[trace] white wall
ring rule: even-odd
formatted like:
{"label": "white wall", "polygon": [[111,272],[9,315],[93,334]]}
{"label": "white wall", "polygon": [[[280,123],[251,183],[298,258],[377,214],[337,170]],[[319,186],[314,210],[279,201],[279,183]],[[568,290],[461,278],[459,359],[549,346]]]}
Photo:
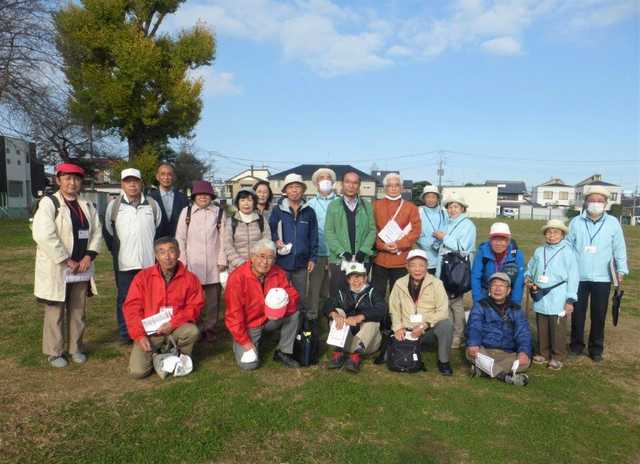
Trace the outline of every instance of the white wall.
{"label": "white wall", "polygon": [[[546,186],[537,186],[535,192],[535,196],[534,201],[539,204],[544,205],[551,204],[561,206],[569,206],[575,204],[575,189],[572,187]],[[560,192],[566,193],[568,198],[565,200],[560,200]],[[552,192],[552,199],[545,199],[545,192]]]}
{"label": "white wall", "polygon": [[20,197],[14,197],[7,194],[7,206],[10,208],[26,208],[31,204],[32,196],[30,184],[31,178],[30,179],[29,147],[29,143],[16,139],[5,137],[6,157],[7,191],[10,191],[9,184],[13,181],[22,183],[22,192]]}
{"label": "white wall", "polygon": [[469,206],[467,209],[467,216],[474,217],[495,218],[497,210],[498,187],[494,186],[478,186],[466,187],[443,187],[443,200],[449,196],[454,194],[463,196]]}

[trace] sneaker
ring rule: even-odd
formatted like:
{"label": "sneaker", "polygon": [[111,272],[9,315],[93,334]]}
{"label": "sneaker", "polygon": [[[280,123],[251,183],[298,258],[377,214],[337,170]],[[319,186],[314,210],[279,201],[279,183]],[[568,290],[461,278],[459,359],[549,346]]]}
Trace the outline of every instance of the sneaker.
{"label": "sneaker", "polygon": [[514,374],[509,373],[504,376],[504,381],[505,383],[517,386],[524,386],[528,385],[529,381],[528,375],[520,373]]}
{"label": "sneaker", "polygon": [[452,341],[451,349],[458,349],[462,346],[461,339],[460,337],[454,337]]}
{"label": "sneaker", "polygon": [[328,368],[331,369],[340,369],[344,365],[346,357],[345,353],[344,353],[340,351],[334,351],[332,354],[330,359],[328,363]]}
{"label": "sneaker", "polygon": [[67,360],[62,356],[49,356],[48,359],[49,364],[53,367],[58,368],[63,368],[67,366],[68,364]]}
{"label": "sneaker", "polygon": [[570,349],[568,356],[569,358],[574,360],[581,356],[586,356],[586,353],[583,351],[578,352],[571,350]]}
{"label": "sneaker", "polygon": [[534,364],[542,365],[543,364],[547,363],[547,359],[544,356],[540,355],[535,355],[532,360]]}
{"label": "sneaker", "polygon": [[449,362],[445,362],[445,363],[438,361],[437,364],[438,369],[441,375],[446,376],[451,376],[453,375],[453,371],[451,367]]}
{"label": "sneaker", "polygon": [[550,369],[555,370],[559,370],[563,367],[563,363],[557,360],[553,359],[549,362],[548,367]]}
{"label": "sneaker", "polygon": [[291,354],[284,353],[277,349],[274,353],[273,360],[279,362],[285,366],[289,368],[299,368],[300,364],[295,360]]}
{"label": "sneaker", "polygon": [[78,364],[82,364],[86,363],[87,359],[87,357],[84,353],[80,352],[75,353],[71,354],[71,358],[73,362]]}
{"label": "sneaker", "polygon": [[598,354],[594,355],[590,355],[591,358],[594,363],[601,363],[603,360],[603,356]]}
{"label": "sneaker", "polygon": [[361,365],[361,358],[360,354],[356,353],[352,353],[347,359],[344,365],[346,370],[347,370],[353,373],[357,373],[360,371]]}

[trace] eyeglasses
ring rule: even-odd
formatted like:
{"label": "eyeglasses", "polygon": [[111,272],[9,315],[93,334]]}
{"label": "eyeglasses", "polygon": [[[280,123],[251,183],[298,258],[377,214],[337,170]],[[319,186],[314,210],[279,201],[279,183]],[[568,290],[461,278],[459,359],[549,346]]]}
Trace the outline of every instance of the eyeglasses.
{"label": "eyeglasses", "polygon": [[259,254],[254,256],[264,261],[270,262],[274,262],[276,258],[272,255],[263,255]]}

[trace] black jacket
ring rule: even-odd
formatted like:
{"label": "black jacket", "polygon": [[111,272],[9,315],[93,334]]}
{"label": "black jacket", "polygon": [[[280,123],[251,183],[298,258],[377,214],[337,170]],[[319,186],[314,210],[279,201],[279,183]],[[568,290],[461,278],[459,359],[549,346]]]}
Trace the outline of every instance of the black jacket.
{"label": "black jacket", "polygon": [[383,297],[368,284],[360,293],[356,294],[344,287],[340,288],[335,295],[326,300],[323,312],[328,318],[330,312],[336,308],[340,308],[344,310],[347,316],[352,316],[361,314],[365,316],[365,322],[382,322],[388,311],[387,305]]}
{"label": "black jacket", "polygon": [[148,190],[147,195],[148,195],[157,201],[162,213],[161,223],[157,229],[155,239],[166,236],[175,237],[178,219],[181,212],[184,208],[188,206],[189,202],[188,198],[181,192],[174,188],[174,199],[171,217],[168,217],[163,203],[159,189],[154,188]]}

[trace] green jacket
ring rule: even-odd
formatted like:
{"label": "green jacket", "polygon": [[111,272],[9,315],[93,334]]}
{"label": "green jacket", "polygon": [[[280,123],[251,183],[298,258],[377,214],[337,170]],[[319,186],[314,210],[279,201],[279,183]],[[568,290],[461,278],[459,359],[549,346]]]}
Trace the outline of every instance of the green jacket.
{"label": "green jacket", "polygon": [[[330,262],[338,264],[341,260],[340,255],[345,252],[351,252],[351,248],[347,224],[347,218],[343,203],[342,197],[338,197],[330,203],[327,209],[327,213],[325,225],[325,238],[329,251],[329,258]],[[356,229],[355,252],[361,251],[368,257],[374,254],[373,248],[376,237],[376,228],[372,206],[369,201],[359,198],[356,210]]]}

